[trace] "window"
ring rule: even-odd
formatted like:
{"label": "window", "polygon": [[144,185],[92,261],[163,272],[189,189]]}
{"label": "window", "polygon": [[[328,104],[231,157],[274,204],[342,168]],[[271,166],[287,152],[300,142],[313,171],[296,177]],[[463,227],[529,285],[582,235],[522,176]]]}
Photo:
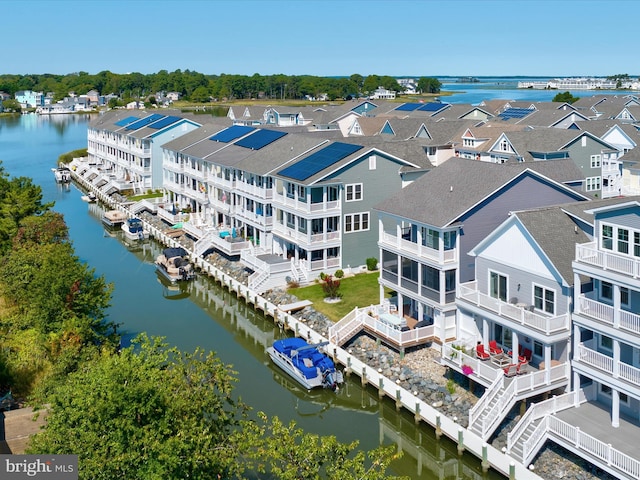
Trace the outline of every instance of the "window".
{"label": "window", "polygon": [[601,241],[603,249],[612,250],[613,248],[613,227],[609,225],[602,225],[602,241]]}
{"label": "window", "polygon": [[444,249],[446,250],[450,250],[455,248],[456,244],[456,240],[457,232],[453,231],[447,231],[449,232],[444,232],[443,239],[444,245]]}
{"label": "window", "polygon": [[628,254],[629,252],[629,231],[625,229],[618,228],[618,234],[617,236],[618,240],[618,244],[617,249],[619,253],[623,253]]}
{"label": "window", "polygon": [[600,348],[610,351],[613,351],[613,340],[612,338],[605,335],[599,335],[599,344]]}
{"label": "window", "polygon": [[432,290],[439,291],[440,289],[440,281],[439,270],[429,266],[423,265],[422,270],[422,285],[427,288]]}
{"label": "window", "polygon": [[345,200],[346,202],[362,200],[362,194],[363,184],[359,183],[360,184],[350,184],[345,186],[346,192],[346,196]]}
{"label": "window", "polygon": [[634,250],[633,251],[633,255],[637,257],[640,257],[640,232],[634,232],[634,237],[633,246]]}
{"label": "window", "polygon": [[590,164],[591,168],[599,168],[601,165],[601,155],[591,155],[590,158]]}
{"label": "window", "polygon": [[555,312],[555,292],[544,287],[536,285],[534,285],[534,307],[538,310],[540,310],[553,315]]}
{"label": "window", "polygon": [[369,170],[376,170],[376,167],[377,159],[376,155],[371,155],[369,158]]}
{"label": "window", "polygon": [[[611,397],[612,393],[612,389],[609,385],[600,384],[600,392],[604,395]],[[627,394],[620,392],[619,393],[619,399],[621,403],[629,404],[628,403],[628,398]]]}
{"label": "window", "polygon": [[612,301],[613,299],[613,287],[611,283],[602,281],[600,283],[600,294],[601,298]]}
{"label": "window", "polygon": [[490,272],[490,296],[501,300],[506,302],[507,296],[507,277],[499,274],[495,272]]}
{"label": "window", "polygon": [[596,191],[601,189],[601,179],[600,175],[595,177],[587,177],[586,180],[586,191]]}
{"label": "window", "polygon": [[369,212],[361,213],[349,214],[345,215],[344,219],[345,227],[345,233],[369,230]]}
{"label": "window", "polygon": [[629,306],[629,290],[625,287],[620,287],[620,300],[622,305]]}
{"label": "window", "polygon": [[435,249],[439,249],[439,232],[435,230],[429,229],[422,227],[421,231],[422,237],[422,241],[423,245]]}

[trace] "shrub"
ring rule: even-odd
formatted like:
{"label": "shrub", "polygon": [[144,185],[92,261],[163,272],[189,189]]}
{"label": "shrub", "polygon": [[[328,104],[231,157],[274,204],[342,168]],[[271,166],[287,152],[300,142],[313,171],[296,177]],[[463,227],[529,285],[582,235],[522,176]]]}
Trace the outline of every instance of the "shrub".
{"label": "shrub", "polygon": [[447,382],[446,387],[447,391],[452,395],[456,392],[456,385],[454,380],[453,379],[449,379]]}
{"label": "shrub", "polygon": [[344,276],[344,271],[341,269],[340,269],[335,272],[335,277],[339,279],[343,278]]}
{"label": "shrub", "polygon": [[287,288],[293,289],[294,288],[298,288],[300,287],[300,283],[297,281],[293,279],[291,279],[287,281]]}
{"label": "shrub", "polygon": [[342,294],[339,292],[340,284],[340,280],[334,279],[331,275],[327,275],[324,280],[323,287],[325,298],[341,298]]}
{"label": "shrub", "polygon": [[368,269],[369,271],[373,271],[377,269],[378,261],[379,260],[375,257],[370,257],[366,259],[367,270]]}
{"label": "shrub", "polygon": [[321,281],[324,281],[325,280],[327,276],[324,272],[320,272],[319,277]]}

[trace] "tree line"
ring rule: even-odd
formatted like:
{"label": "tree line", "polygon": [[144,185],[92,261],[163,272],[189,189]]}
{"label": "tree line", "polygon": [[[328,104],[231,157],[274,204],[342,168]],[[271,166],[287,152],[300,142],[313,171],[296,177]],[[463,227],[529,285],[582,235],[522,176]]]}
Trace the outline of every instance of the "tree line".
{"label": "tree line", "polygon": [[138,336],[128,348],[122,348],[117,324],[106,316],[114,287],[76,256],[63,215],[52,211],[53,203],[43,203],[42,190],[27,177],[10,178],[0,161],[0,398],[10,390],[15,398],[37,407],[47,405],[47,417],[44,429],[30,438],[27,454],[78,454],[80,479],[210,479],[215,478],[348,479],[374,480],[392,478],[385,473],[391,461],[398,456],[394,444],[367,452],[359,450],[357,442],[341,443],[335,437],[307,434],[292,422],[288,424],[249,409],[233,392],[237,377],[231,366],[223,364],[214,352],[182,352],[166,344],[163,339]]}
{"label": "tree line", "polygon": [[[307,96],[317,98],[321,95],[327,95],[330,100],[351,98],[370,95],[377,88],[381,86],[389,90],[399,92],[403,91],[396,78],[390,76],[354,74],[348,77],[326,77],[306,75],[261,75],[257,73],[250,76],[230,74],[208,75],[193,71],[179,69],[172,72],[164,70],[151,74],[132,73],[120,74],[104,71],[92,75],[86,72],[78,72],[65,75],[47,74],[18,75],[8,74],[0,75],[0,90],[12,95],[21,90],[41,91],[45,93],[53,92],[55,101],[61,100],[72,91],[79,95],[95,90],[102,95],[114,94],[121,98],[142,99],[154,95],[159,92],[178,92],[187,100],[203,104],[213,99],[225,99],[232,100],[257,98],[274,99],[303,99]],[[435,78],[421,76],[418,80],[418,89],[423,93],[440,93],[441,83]]]}

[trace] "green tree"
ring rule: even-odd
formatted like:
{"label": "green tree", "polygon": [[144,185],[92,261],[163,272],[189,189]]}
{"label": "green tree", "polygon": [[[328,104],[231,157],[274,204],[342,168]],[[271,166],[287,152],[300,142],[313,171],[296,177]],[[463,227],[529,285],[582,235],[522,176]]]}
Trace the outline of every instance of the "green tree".
{"label": "green tree", "polygon": [[28,453],[53,454],[74,453],[79,455],[79,478],[84,479],[202,479],[229,478],[238,474],[242,467],[237,462],[237,448],[230,439],[246,411],[246,406],[232,398],[233,372],[211,353],[206,355],[200,350],[186,355],[156,339],[152,340],[143,335],[135,340],[133,345],[116,354],[105,354],[69,376],[68,381],[60,384],[46,400],[50,406],[46,428],[31,439]]}
{"label": "green tree", "polygon": [[15,177],[10,179],[0,162],[0,251],[6,251],[10,245],[12,237],[16,234],[19,225],[22,220],[28,216],[40,214],[50,209],[54,203],[42,204],[42,191],[41,187],[33,183],[31,179],[26,177]]}
{"label": "green tree", "polygon": [[276,416],[270,422],[263,413],[259,413],[259,422],[249,424],[238,434],[240,438],[238,443],[248,446],[243,451],[243,460],[251,469],[260,473],[268,473],[272,476],[281,480],[296,480],[300,479],[311,480],[373,480],[401,478],[386,476],[386,471],[391,461],[400,457],[402,453],[397,453],[395,446],[380,447],[369,452],[357,451],[358,441],[347,444],[341,443],[333,436],[320,436],[306,433],[292,422],[285,426]]}
{"label": "green tree", "polygon": [[206,103],[210,102],[211,94],[207,88],[203,86],[199,86],[191,93],[190,100],[197,103]]}
{"label": "green tree", "polygon": [[2,104],[5,112],[9,113],[12,112],[21,113],[22,109],[21,105],[20,104],[17,100],[13,99],[3,100]]}
{"label": "green tree", "polygon": [[99,277],[73,254],[72,245],[66,243],[55,243],[20,245],[9,252],[0,265],[0,275],[3,279],[0,290],[4,298],[19,309],[22,324],[36,327],[40,332],[48,333],[62,330],[66,322],[70,322],[76,325],[74,329],[80,329],[85,342],[96,342],[113,327],[105,322],[104,312],[109,305],[112,287],[103,277]]}
{"label": "green tree", "polygon": [[553,98],[552,101],[554,102],[558,102],[567,103],[571,104],[579,100],[579,97],[575,97],[568,91],[564,91],[566,92],[556,94]]}
{"label": "green tree", "polygon": [[442,85],[440,81],[436,78],[430,77],[420,77],[418,81],[417,87],[420,92],[432,94],[440,92]]}

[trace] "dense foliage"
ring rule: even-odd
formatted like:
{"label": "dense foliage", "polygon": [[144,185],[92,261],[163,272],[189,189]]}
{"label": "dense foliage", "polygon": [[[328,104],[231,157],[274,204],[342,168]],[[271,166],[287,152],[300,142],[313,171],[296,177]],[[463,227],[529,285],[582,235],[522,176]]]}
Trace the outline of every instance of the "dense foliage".
{"label": "dense foliage", "polygon": [[[254,98],[277,99],[302,99],[308,96],[315,98],[325,94],[331,99],[345,99],[369,95],[380,86],[399,92],[403,90],[394,77],[374,75],[364,76],[355,73],[349,77],[322,77],[306,75],[263,75],[255,74],[251,76],[230,74],[208,75],[188,70],[170,72],[163,70],[156,73],[145,75],[138,73],[116,74],[105,70],[94,75],[84,72],[62,75],[49,74],[15,75],[5,74],[0,76],[0,90],[13,95],[20,90],[30,90],[54,93],[55,101],[65,98],[72,91],[78,94],[84,94],[93,89],[104,95],[113,94],[122,99],[149,98],[159,92],[179,92],[185,99],[198,103],[205,103],[212,99],[247,99]],[[420,81],[424,93],[438,93],[440,89],[440,82],[434,78],[422,77]]]}
{"label": "dense foliage", "polygon": [[563,102],[571,104],[579,100],[579,97],[575,97],[568,91],[564,91],[566,92],[556,94],[552,100],[554,102]]}

